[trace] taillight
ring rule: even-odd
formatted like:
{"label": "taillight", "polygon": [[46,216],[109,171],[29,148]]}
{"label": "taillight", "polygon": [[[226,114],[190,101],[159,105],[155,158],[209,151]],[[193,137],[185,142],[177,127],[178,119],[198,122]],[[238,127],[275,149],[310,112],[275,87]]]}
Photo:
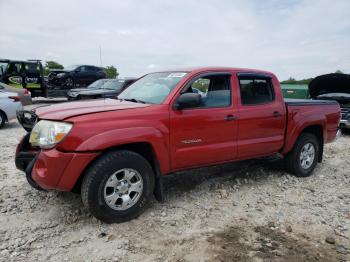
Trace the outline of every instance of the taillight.
{"label": "taillight", "polygon": [[10,99],[13,99],[14,102],[19,102],[20,100],[19,96],[9,96]]}

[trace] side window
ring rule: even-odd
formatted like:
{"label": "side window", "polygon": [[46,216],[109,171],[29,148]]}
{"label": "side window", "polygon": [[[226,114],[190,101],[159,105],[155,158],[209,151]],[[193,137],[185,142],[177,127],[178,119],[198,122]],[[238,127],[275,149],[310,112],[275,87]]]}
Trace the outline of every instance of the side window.
{"label": "side window", "polygon": [[22,64],[20,63],[14,63],[10,66],[10,70],[9,70],[11,74],[15,74],[13,75],[20,74],[22,71]]}
{"label": "side window", "polygon": [[90,72],[92,72],[96,71],[95,68],[95,67],[90,66],[86,66],[86,70]]}
{"label": "side window", "polygon": [[247,78],[242,78],[244,79],[239,79],[240,87],[241,101],[243,105],[255,105],[269,103],[273,101],[274,101],[274,92],[272,84],[270,79]]}
{"label": "side window", "polygon": [[228,75],[219,74],[221,75],[214,75],[204,76],[197,79],[186,89],[185,93],[199,93],[201,96],[201,104],[200,108],[222,107],[226,107],[231,105],[231,88],[230,81],[231,75],[227,74]]}
{"label": "side window", "polygon": [[40,74],[40,68],[38,64],[34,63],[29,63],[25,64],[25,69],[27,74]]}

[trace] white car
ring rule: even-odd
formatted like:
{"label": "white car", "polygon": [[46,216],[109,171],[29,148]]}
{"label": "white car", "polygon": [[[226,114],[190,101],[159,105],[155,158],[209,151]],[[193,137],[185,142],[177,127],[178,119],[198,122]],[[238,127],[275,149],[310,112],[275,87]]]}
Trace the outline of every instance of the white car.
{"label": "white car", "polygon": [[17,110],[22,110],[23,108],[19,97],[17,93],[2,91],[4,90],[0,90],[0,128],[4,127],[5,122],[9,122],[11,120],[16,118],[16,114]]}

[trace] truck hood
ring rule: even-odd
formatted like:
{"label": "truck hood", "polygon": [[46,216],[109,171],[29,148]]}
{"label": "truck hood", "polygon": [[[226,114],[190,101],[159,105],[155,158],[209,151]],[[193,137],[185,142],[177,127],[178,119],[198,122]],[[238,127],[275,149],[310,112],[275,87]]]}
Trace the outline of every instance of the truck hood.
{"label": "truck hood", "polygon": [[330,94],[330,93],[335,94],[335,93],[350,94],[350,75],[348,74],[344,74],[335,73],[331,74],[321,75],[313,79],[309,84],[309,91],[311,98],[315,99],[316,98],[321,95]]}
{"label": "truck hood", "polygon": [[146,107],[151,105],[124,101],[113,99],[99,99],[97,100],[86,101],[72,102],[64,103],[41,107],[36,109],[36,114],[40,119],[57,120],[62,120],[76,116],[81,115],[97,113],[109,111],[132,109],[141,108]]}
{"label": "truck hood", "polygon": [[[109,89],[95,88],[97,89],[92,88],[86,89],[87,88],[83,89],[76,92],[80,95],[90,95],[99,94],[118,93],[118,90]],[[74,92],[73,90],[72,93]]]}

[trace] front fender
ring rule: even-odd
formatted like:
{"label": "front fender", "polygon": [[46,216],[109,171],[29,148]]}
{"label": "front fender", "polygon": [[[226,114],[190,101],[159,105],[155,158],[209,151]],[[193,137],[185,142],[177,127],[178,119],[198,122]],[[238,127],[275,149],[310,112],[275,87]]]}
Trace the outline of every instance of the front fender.
{"label": "front fender", "polygon": [[96,135],[91,137],[84,141],[77,147],[75,151],[80,152],[103,151],[107,149],[123,145],[134,143],[138,143],[143,142],[151,144],[155,154],[160,164],[160,168],[162,173],[167,173],[169,170],[169,154],[168,141],[169,141],[168,136],[157,129],[150,127],[133,127],[131,128],[127,128],[112,130],[107,131]]}

